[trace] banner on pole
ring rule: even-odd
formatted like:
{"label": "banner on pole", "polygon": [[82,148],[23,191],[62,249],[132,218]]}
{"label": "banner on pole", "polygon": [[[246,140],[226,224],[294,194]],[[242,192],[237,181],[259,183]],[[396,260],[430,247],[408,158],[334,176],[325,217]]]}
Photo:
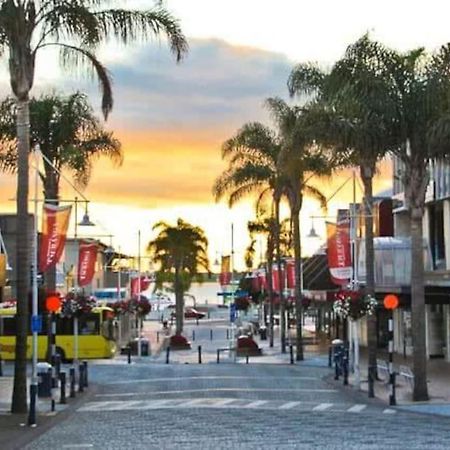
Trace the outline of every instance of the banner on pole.
{"label": "banner on pole", "polygon": [[282,265],[281,270],[282,270],[281,274],[281,278],[279,275],[278,266],[278,264],[273,264],[272,269],[272,285],[274,292],[279,292],[283,290],[285,286],[285,269],[284,265]]}
{"label": "banner on pole", "polygon": [[221,286],[229,285],[231,282],[231,258],[228,254],[228,256],[222,256],[221,261],[221,272],[219,276],[219,282]]}
{"label": "banner on pole", "polygon": [[286,260],[286,268],[287,288],[290,289],[295,289],[296,282],[295,277],[295,262],[293,259],[290,259]]}
{"label": "banner on pole", "polygon": [[338,285],[346,285],[352,277],[353,271],[351,259],[350,238],[350,219],[348,214],[340,214],[338,218],[337,224],[329,223],[326,224],[327,231],[328,263],[332,282]]}
{"label": "banner on pole", "polygon": [[65,245],[66,237],[70,219],[71,205],[67,206],[57,206],[48,204],[44,204],[43,210],[42,229],[39,262],[39,270],[43,272],[56,265],[60,259]]}
{"label": "banner on pole", "polygon": [[79,248],[78,269],[77,275],[78,279],[78,285],[81,287],[89,284],[92,280],[95,273],[95,268],[97,259],[97,255],[98,247],[96,241],[88,240],[84,240],[80,242]]}
{"label": "banner on pole", "polygon": [[139,294],[141,292],[147,290],[150,285],[151,280],[150,278],[145,276],[140,276],[142,277],[137,277],[131,278],[130,285],[131,296],[135,296]]}

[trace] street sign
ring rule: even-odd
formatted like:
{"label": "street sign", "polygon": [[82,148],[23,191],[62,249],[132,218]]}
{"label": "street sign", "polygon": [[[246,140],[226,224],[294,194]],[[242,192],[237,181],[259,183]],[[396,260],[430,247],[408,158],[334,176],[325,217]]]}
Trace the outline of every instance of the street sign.
{"label": "street sign", "polygon": [[230,306],[230,322],[233,323],[235,322],[236,318],[236,304],[234,303],[233,302]]}
{"label": "street sign", "polygon": [[42,332],[42,316],[40,315],[35,315],[31,317],[31,332],[34,333],[38,333]]}

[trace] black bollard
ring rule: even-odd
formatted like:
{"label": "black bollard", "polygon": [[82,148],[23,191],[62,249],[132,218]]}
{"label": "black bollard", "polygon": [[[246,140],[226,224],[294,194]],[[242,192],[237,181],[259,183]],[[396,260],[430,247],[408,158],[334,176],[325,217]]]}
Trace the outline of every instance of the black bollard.
{"label": "black bollard", "polygon": [[84,367],[83,365],[79,365],[79,380],[78,391],[80,392],[84,392]]}
{"label": "black bollard", "polygon": [[193,330],[192,333],[192,340],[195,341],[195,330]]}
{"label": "black bollard", "polygon": [[328,367],[332,367],[332,347],[330,346],[328,350]]}
{"label": "black bollard", "polygon": [[55,410],[55,396],[56,382],[56,378],[54,377],[54,373],[53,368],[49,369],[48,368],[48,373],[51,378],[51,411],[54,412]]}
{"label": "black bollard", "polygon": [[217,364],[221,363],[220,362],[220,352],[221,351],[217,350]]}
{"label": "black bollard", "polygon": [[348,347],[347,346],[344,350],[343,359],[343,383],[344,385],[348,385],[349,361]]}
{"label": "black bollard", "polygon": [[196,324],[198,327],[199,323],[199,319],[197,316],[196,320]]}
{"label": "black bollard", "polygon": [[202,364],[202,347],[200,344],[198,347],[198,363],[201,364]]}
{"label": "black bollard", "polygon": [[127,360],[128,364],[131,364],[131,348],[129,345],[127,348]]}
{"label": "black bollard", "polygon": [[65,404],[67,403],[66,398],[66,373],[63,371],[61,371],[59,375],[60,383],[60,404]]}
{"label": "black bollard", "polygon": [[294,358],[293,345],[291,345],[289,346],[290,350],[290,364],[294,364]]}
{"label": "black bollard", "polygon": [[70,397],[73,398],[76,396],[75,387],[75,368],[71,367],[69,371],[70,387]]}
{"label": "black bollard", "polygon": [[212,342],[213,338],[213,331],[214,330],[210,329],[210,339]]}
{"label": "black bollard", "polygon": [[88,363],[85,359],[83,362],[84,370],[84,387],[88,388]]}
{"label": "black bollard", "polygon": [[166,350],[166,364],[169,364],[170,354],[170,346],[168,346]]}
{"label": "black bollard", "polygon": [[249,362],[249,356],[247,353],[246,358],[246,364],[250,363]]}
{"label": "black bollard", "polygon": [[227,327],[226,332],[226,339],[229,340],[229,330]]}
{"label": "black bollard", "polygon": [[34,427],[36,426],[36,406],[37,388],[37,384],[32,383],[30,386],[30,402],[28,420],[28,425]]}
{"label": "black bollard", "polygon": [[157,331],[156,334],[156,342],[159,343],[159,331]]}
{"label": "black bollard", "polygon": [[0,377],[3,376],[3,361],[1,355],[0,356]]}

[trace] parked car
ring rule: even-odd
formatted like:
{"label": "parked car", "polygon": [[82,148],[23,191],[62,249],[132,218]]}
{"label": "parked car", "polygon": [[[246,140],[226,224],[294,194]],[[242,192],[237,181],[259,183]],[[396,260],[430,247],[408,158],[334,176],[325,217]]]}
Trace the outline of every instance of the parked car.
{"label": "parked car", "polygon": [[[201,319],[205,317],[207,315],[204,313],[199,311],[194,308],[190,307],[186,307],[184,311],[184,316],[185,318],[194,319]],[[175,311],[171,313],[172,318],[173,317],[177,316],[176,315]]]}

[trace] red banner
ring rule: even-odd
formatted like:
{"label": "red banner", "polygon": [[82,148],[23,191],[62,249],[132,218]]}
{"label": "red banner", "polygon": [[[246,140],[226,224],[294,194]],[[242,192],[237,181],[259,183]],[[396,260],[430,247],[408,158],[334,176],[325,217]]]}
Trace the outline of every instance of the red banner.
{"label": "red banner", "polygon": [[278,269],[278,265],[274,264],[272,268],[272,286],[274,291],[277,292],[284,289],[285,281],[285,271],[283,266],[282,265],[281,282],[281,286],[280,283],[280,279]]}
{"label": "red banner", "polygon": [[56,265],[60,259],[64,249],[69,222],[70,218],[71,206],[57,206],[46,204],[45,203],[43,208],[42,231],[40,246],[39,263],[39,270],[43,272]]}
{"label": "red banner", "polygon": [[96,241],[86,240],[80,242],[79,248],[78,267],[78,285],[81,287],[89,284],[92,280],[95,273],[95,269],[97,258],[97,253],[98,249]]}
{"label": "red banner", "polygon": [[[135,296],[139,294],[141,292],[147,290],[150,285],[150,278],[143,276],[139,277],[141,278],[137,277],[132,278],[130,282],[130,286],[131,296]],[[139,282],[140,279],[140,284]]]}
{"label": "red banner", "polygon": [[350,235],[350,222],[348,214],[344,214],[340,211],[337,224],[327,223],[328,264],[332,281],[338,285],[346,285],[352,277],[352,272],[353,272],[351,260]]}
{"label": "red banner", "polygon": [[260,269],[258,269],[257,274],[257,275],[261,289],[263,290],[267,290],[267,285],[266,272],[264,268]]}
{"label": "red banner", "polygon": [[231,257],[229,256],[222,256],[221,267],[221,272],[219,276],[219,281],[221,286],[228,285],[231,283]]}
{"label": "red banner", "polygon": [[287,288],[290,289],[295,289],[296,280],[295,279],[295,261],[293,260],[287,260],[286,263]]}

